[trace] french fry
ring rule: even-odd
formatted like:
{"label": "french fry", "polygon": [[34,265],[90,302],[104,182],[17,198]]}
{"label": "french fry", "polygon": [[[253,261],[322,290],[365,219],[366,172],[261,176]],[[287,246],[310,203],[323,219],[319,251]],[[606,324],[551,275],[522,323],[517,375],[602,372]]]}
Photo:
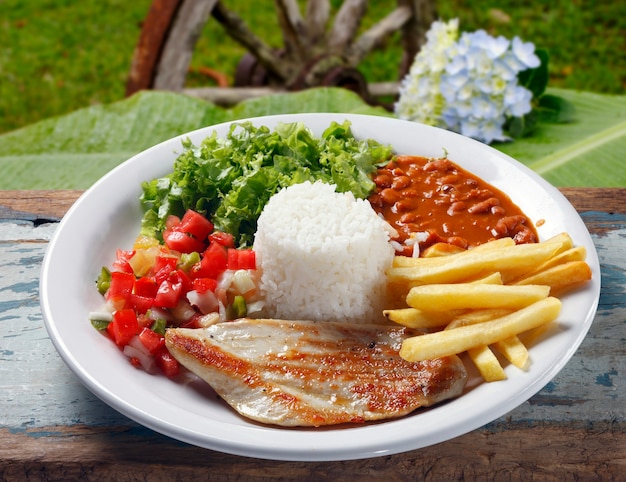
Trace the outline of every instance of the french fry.
{"label": "french fry", "polygon": [[436,257],[447,256],[453,254],[457,254],[464,251],[466,249],[443,242],[439,242],[432,245],[425,249],[420,255],[423,259]]}
{"label": "french fry", "polygon": [[516,334],[512,336],[496,342],[493,346],[511,363],[515,366],[521,369],[526,369],[529,363],[529,355],[528,350],[518,337]]}
{"label": "french fry", "polygon": [[501,365],[496,357],[488,346],[478,346],[480,347],[471,348],[467,351],[470,358],[479,371],[483,379],[488,382],[498,381],[506,379],[507,377]]}
{"label": "french fry", "polygon": [[[388,284],[388,302],[390,307],[399,308],[406,304],[406,298],[411,288],[411,286],[404,283],[397,282]],[[468,280],[467,283],[473,283],[496,284],[503,285],[500,273],[493,273],[475,280]]]}
{"label": "french fry", "polygon": [[384,310],[383,313],[389,320],[408,327],[417,329],[424,328],[436,328],[446,326],[456,316],[460,315],[463,312],[457,311],[444,311],[436,312],[420,310],[412,308],[402,308],[398,309]]}
{"label": "french fry", "polygon": [[[423,253],[421,258],[396,257],[391,268],[387,272],[389,283],[410,307],[384,311],[385,315],[391,320],[409,327],[441,330],[409,338],[403,342],[400,355],[411,362],[466,352],[485,381],[506,380],[506,375],[492,348],[496,350],[513,365],[521,369],[527,369],[530,359],[528,349],[517,334],[523,333],[522,339],[528,341],[528,335],[536,332],[558,316],[561,304],[554,296],[591,279],[593,273],[585,261],[586,253],[584,246],[574,247],[571,237],[564,232],[540,243],[517,245],[509,238],[498,239],[464,251],[443,246],[434,245]],[[526,287],[528,291],[517,291]]]}
{"label": "french fry", "polygon": [[[481,346],[472,348],[467,351],[469,357],[476,367],[484,380],[488,382],[503,380],[507,378],[505,373],[497,358],[488,346]],[[447,330],[469,325],[483,323],[487,321],[491,321],[500,317],[510,314],[510,310],[494,309],[483,309],[466,312],[452,320],[445,328]]]}
{"label": "french fry", "polygon": [[549,297],[505,316],[492,321],[411,337],[404,340],[399,353],[402,358],[410,362],[421,361],[459,354],[472,348],[490,345],[504,339],[532,329],[550,322],[557,318],[561,307],[561,302],[557,298]]}
{"label": "french fry", "polygon": [[430,284],[411,288],[406,298],[406,302],[410,307],[430,311],[443,311],[463,309],[498,308],[515,309],[522,308],[547,297],[550,291],[549,286],[535,285],[514,286],[477,283],[462,283],[458,284]]}
{"label": "french fry", "polygon": [[549,286],[552,294],[558,292],[562,293],[566,289],[578,285],[591,279],[592,273],[588,264],[584,261],[572,261],[557,265],[519,280],[515,284],[519,286],[528,285],[541,284]]}
{"label": "french fry", "polygon": [[450,329],[481,323],[494,320],[510,314],[513,310],[501,309],[482,309],[476,310],[465,311],[461,314],[455,317],[445,328]]}
{"label": "french fry", "polygon": [[475,280],[470,280],[466,282],[470,283],[490,284],[497,285],[503,285],[501,274],[499,272],[495,272],[479,278]]}
{"label": "french fry", "polygon": [[562,232],[544,241],[544,243],[557,243],[560,247],[557,252],[557,254],[564,251],[571,249],[573,246],[573,241],[570,235],[566,232]]}
{"label": "french fry", "polygon": [[578,246],[566,250],[555,255],[537,267],[534,271],[528,273],[523,277],[526,277],[553,267],[573,261],[585,261],[586,257],[586,248],[583,246]]}
{"label": "french fry", "polygon": [[392,282],[404,281],[412,287],[426,284],[441,283],[454,283],[464,280],[474,278],[497,271],[501,273],[504,281],[517,278],[545,261],[561,248],[562,244],[557,241],[509,246],[489,250],[476,248],[454,255],[425,259],[423,263],[401,266],[392,266],[387,272],[388,279]]}
{"label": "french fry", "polygon": [[393,267],[413,267],[421,265],[425,263],[428,264],[437,265],[446,263],[448,256],[461,256],[471,251],[475,253],[478,252],[515,246],[515,241],[511,238],[499,238],[477,246],[467,250],[462,249],[455,253],[450,253],[446,255],[414,258],[415,257],[396,256],[393,261]]}
{"label": "french fry", "polygon": [[[418,329],[428,329],[446,326],[456,318],[465,314],[468,310],[453,310],[439,311],[425,310],[413,308],[400,308],[396,309],[383,310],[383,315],[392,321],[407,327]],[[499,273],[493,273],[470,283],[480,283],[487,284],[502,285],[501,277]],[[500,310],[498,313],[502,315],[509,312]],[[406,292],[403,297],[406,299]],[[495,314],[492,318],[496,318]]]}
{"label": "french fry", "polygon": [[[495,343],[494,346],[508,360],[514,365],[521,369],[525,369],[528,363],[529,357],[528,350],[518,337],[515,335]],[[508,315],[512,311],[500,309],[485,309],[467,312],[451,321],[444,329],[450,329],[487,322]],[[497,359],[492,352],[490,356],[483,352],[490,347],[484,346],[468,350],[468,354],[485,380],[486,381],[495,381],[501,379],[498,370],[495,366]],[[472,350],[478,355],[472,356]]]}

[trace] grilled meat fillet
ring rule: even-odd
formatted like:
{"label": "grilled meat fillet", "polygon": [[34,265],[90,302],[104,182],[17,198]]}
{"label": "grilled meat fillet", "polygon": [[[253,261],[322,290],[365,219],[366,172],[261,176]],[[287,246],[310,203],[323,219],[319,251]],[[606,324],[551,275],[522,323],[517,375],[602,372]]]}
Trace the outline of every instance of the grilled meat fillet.
{"label": "grilled meat fillet", "polygon": [[405,327],[321,322],[242,319],[213,325],[205,329],[169,329],[166,334],[166,345],[173,356],[183,365],[210,384],[217,393],[240,414],[256,421],[284,426],[318,426],[345,423],[358,423],[406,415],[421,406],[428,406],[459,395],[465,386],[467,375],[462,361],[455,356],[417,363],[411,363],[401,359],[398,353],[402,339],[415,334]]}

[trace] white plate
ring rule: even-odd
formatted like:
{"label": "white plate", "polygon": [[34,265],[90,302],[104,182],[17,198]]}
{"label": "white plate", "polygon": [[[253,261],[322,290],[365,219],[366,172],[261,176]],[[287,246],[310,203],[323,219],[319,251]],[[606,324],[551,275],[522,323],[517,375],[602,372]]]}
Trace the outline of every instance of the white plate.
{"label": "white plate", "polygon": [[226,135],[230,123],[204,128],[162,143],[135,156],[108,173],[80,197],[61,222],[50,243],[44,260],[40,284],[41,306],[48,332],[62,358],[87,388],[116,410],[153,430],[191,444],[228,453],[267,459],[303,461],[344,460],[389,455],[438,443],[466,433],[494,420],[518,406],[544,387],[565,365],[583,340],[594,318],[600,291],[600,273],[597,255],[591,238],[580,217],[560,192],[517,161],[483,144],[444,130],[389,118],[338,114],[296,114],[250,119],[254,124],[272,127],[278,122],[302,121],[318,135],[333,121],[350,120],[356,138],[373,138],[392,145],[397,153],[440,157],[446,149],[450,159],[506,192],[533,221],[545,220],[537,230],[542,239],[564,231],[569,232],[575,243],[586,247],[594,279],[582,289],[565,297],[561,315],[549,333],[534,342],[530,351],[532,364],[526,373],[512,366],[506,367],[507,381],[489,384],[469,382],[465,395],[427,410],[419,410],[404,418],[362,426],[314,429],[287,429],[264,426],[245,420],[220,401],[204,385],[176,383],[162,376],[152,376],[132,367],[115,346],[92,327],[87,314],[102,304],[93,284],[102,266],[112,263],[116,247],[130,248],[140,226],[141,212],[138,200],[142,182],[171,172],[174,159],[182,151],[181,138],[188,137],[196,144],[214,130],[221,136]]}

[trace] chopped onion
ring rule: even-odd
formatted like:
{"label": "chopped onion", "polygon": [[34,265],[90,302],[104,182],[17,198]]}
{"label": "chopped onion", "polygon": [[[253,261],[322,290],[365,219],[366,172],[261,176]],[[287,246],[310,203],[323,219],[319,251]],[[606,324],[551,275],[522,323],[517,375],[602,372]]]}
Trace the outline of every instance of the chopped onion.
{"label": "chopped onion", "polygon": [[123,352],[128,358],[136,358],[140,363],[146,372],[151,373],[154,369],[155,365],[155,361],[153,357],[137,336],[134,336],[129,343],[124,347]]}
{"label": "chopped onion", "polygon": [[175,307],[171,311],[172,314],[177,321],[187,321],[193,317],[196,313],[195,309],[191,305],[190,303],[182,299],[181,299]]}
{"label": "chopped onion", "polygon": [[252,316],[256,314],[261,313],[263,309],[265,304],[263,300],[257,300],[259,301],[252,302],[247,304],[247,312],[248,316]]}
{"label": "chopped onion", "polygon": [[234,271],[232,270],[226,270],[219,276],[218,281],[218,285],[217,289],[220,289],[227,290],[231,287]]}
{"label": "chopped onion", "polygon": [[236,291],[238,293],[243,295],[255,289],[256,287],[252,275],[249,270],[238,270],[233,273],[232,279],[232,286]]}
{"label": "chopped onion", "polygon": [[221,321],[219,313],[215,312],[214,312],[202,316],[197,319],[197,322],[199,326],[203,328],[207,328],[207,327],[220,322]]}
{"label": "chopped onion", "polygon": [[89,319],[92,320],[108,321],[108,322],[112,321],[113,315],[112,317],[112,313],[106,310],[103,310],[99,311],[89,312]]}
{"label": "chopped onion", "polygon": [[203,314],[207,314],[218,311],[218,303],[217,296],[212,291],[208,290],[202,293],[195,290],[192,290],[187,293],[186,297],[190,304],[194,306]]}
{"label": "chopped onion", "polygon": [[157,307],[151,307],[146,314],[148,318],[154,321],[161,319],[168,321],[173,321],[172,315],[167,311]]}

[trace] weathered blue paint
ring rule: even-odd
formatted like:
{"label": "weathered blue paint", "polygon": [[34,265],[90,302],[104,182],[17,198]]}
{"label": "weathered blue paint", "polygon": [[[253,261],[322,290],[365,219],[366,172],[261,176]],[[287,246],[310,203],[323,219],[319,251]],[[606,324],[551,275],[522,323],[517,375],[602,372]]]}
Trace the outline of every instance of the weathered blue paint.
{"label": "weathered blue paint", "polygon": [[605,224],[609,227],[616,228],[623,227],[626,222],[626,214],[622,213],[612,213],[600,211],[587,211],[580,213],[580,216],[586,224],[595,224],[599,223],[601,224]]}
{"label": "weathered blue paint", "polygon": [[613,381],[613,377],[618,377],[618,373],[615,369],[610,371],[596,377],[596,383],[607,387],[612,387],[614,386]]}
{"label": "weathered blue paint", "polygon": [[20,428],[10,428],[9,432],[13,434],[24,434],[30,436],[28,437],[37,438],[48,437],[52,436],[57,437],[62,436],[66,436],[67,434],[61,431],[44,431],[46,430],[38,431],[32,431],[22,427]]}

